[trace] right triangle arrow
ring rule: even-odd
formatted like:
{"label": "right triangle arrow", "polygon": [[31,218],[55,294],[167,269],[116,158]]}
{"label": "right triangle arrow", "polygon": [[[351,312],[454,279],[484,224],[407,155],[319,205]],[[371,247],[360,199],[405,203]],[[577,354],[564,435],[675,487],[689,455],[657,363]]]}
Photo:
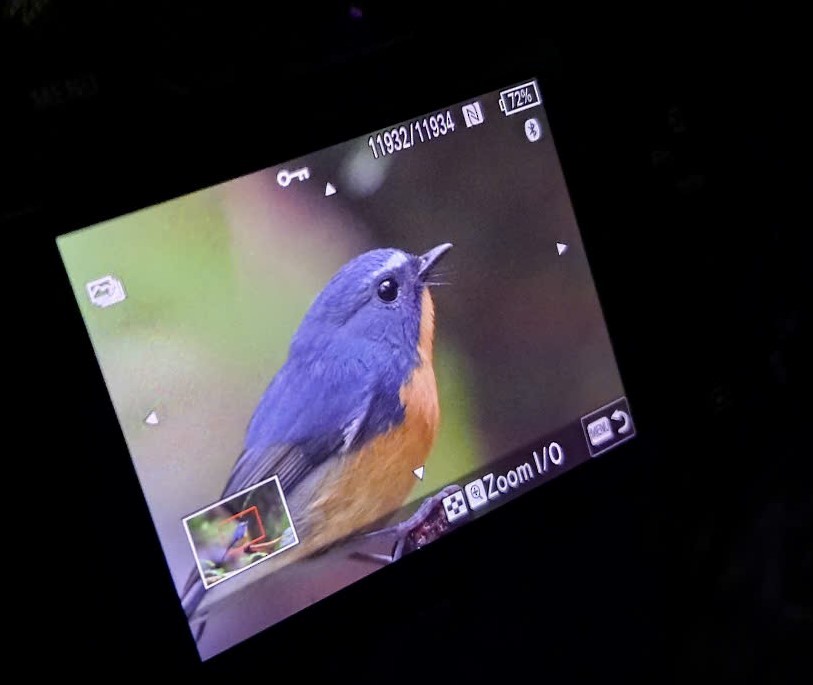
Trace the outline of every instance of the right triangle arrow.
{"label": "right triangle arrow", "polygon": [[337,192],[335,187],[329,182],[326,184],[325,191],[325,197],[331,196]]}
{"label": "right triangle arrow", "polygon": [[568,249],[568,245],[566,244],[557,242],[556,244],[557,250],[559,256],[563,255],[567,250]]}

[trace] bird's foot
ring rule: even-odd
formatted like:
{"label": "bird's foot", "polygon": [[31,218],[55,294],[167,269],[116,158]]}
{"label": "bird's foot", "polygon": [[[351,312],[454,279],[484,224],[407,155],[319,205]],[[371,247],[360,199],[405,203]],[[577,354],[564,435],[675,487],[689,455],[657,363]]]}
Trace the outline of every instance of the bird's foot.
{"label": "bird's foot", "polygon": [[390,535],[394,540],[391,554],[361,552],[357,551],[350,556],[385,565],[400,558],[405,554],[420,548],[442,536],[452,527],[448,521],[443,511],[442,500],[449,495],[462,489],[457,485],[449,485],[434,495],[425,499],[417,510],[407,519],[394,525],[364,534],[362,537],[368,540]]}

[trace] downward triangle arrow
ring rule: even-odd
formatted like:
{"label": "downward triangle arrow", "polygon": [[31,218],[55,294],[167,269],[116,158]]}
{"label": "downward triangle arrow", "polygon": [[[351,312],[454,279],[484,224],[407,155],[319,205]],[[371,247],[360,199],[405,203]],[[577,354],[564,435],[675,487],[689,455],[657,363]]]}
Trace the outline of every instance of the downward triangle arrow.
{"label": "downward triangle arrow", "polygon": [[567,250],[568,249],[568,245],[566,244],[557,242],[556,244],[557,250],[559,256],[563,255]]}

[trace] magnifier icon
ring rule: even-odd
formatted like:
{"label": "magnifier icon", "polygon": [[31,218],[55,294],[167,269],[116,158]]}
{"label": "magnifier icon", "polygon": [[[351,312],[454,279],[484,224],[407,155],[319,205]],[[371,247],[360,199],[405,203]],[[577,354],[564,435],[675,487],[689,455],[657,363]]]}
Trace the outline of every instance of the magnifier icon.
{"label": "magnifier icon", "polygon": [[488,493],[482,479],[479,478],[468,483],[464,488],[468,499],[469,505],[472,510],[475,510],[485,506],[488,504]]}

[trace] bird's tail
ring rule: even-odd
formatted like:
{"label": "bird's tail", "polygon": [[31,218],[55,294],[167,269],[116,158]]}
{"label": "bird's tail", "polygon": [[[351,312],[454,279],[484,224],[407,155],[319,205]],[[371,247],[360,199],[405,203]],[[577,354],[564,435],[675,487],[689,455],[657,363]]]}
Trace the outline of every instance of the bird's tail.
{"label": "bird's tail", "polygon": [[205,595],[206,590],[200,577],[196,570],[193,570],[185,586],[181,596],[182,605],[187,616],[187,618],[191,618],[194,614]]}

